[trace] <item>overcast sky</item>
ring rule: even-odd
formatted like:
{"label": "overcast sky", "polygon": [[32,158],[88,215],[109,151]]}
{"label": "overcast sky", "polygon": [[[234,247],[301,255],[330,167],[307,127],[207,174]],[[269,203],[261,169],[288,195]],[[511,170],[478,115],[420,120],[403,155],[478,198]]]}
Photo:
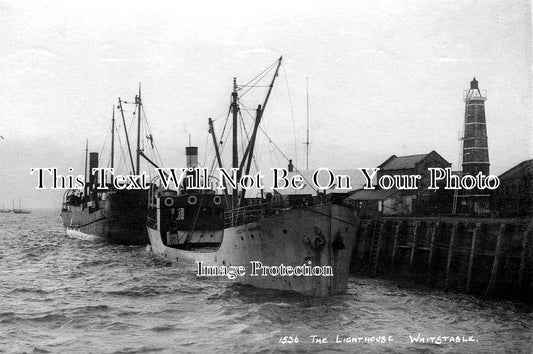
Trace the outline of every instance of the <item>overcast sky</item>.
{"label": "overcast sky", "polygon": [[[360,1],[356,2],[320,1],[196,1],[183,3],[152,1],[101,2],[45,1],[0,1],[0,143],[0,203],[9,204],[20,195],[26,207],[60,207],[62,191],[35,191],[37,179],[29,174],[30,167],[58,167],[65,175],[72,166],[75,174],[83,174],[85,139],[89,139],[90,149],[100,153],[109,127],[112,109],[118,97],[132,101],[140,82],[143,86],[143,99],[156,145],[167,167],[181,167],[185,165],[184,150],[190,133],[193,145],[199,146],[201,164],[210,165],[211,149],[207,132],[207,117],[217,117],[227,109],[234,75],[240,84],[249,80],[283,55],[284,61],[264,117],[265,127],[273,143],[264,138],[258,148],[258,159],[268,165],[286,163],[272,145],[277,144],[301,169],[305,168],[306,78],[309,78],[310,126],[310,169],[325,167],[347,169],[377,166],[392,154],[400,156],[436,151],[456,167],[459,155],[458,135],[464,119],[463,93],[474,76],[488,93],[486,111],[491,173],[498,174],[533,156],[532,122],[531,9],[529,1]],[[260,100],[242,101],[253,108]],[[223,117],[216,122],[219,134],[223,125]],[[126,119],[131,120],[131,106],[127,106]]]}

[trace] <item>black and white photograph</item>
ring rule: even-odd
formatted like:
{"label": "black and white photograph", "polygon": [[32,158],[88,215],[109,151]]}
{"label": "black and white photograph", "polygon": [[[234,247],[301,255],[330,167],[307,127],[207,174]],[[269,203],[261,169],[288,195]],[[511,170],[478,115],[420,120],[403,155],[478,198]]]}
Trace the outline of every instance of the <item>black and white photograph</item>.
{"label": "black and white photograph", "polygon": [[144,1],[0,0],[0,353],[533,353],[533,76],[532,5],[530,0],[360,1]]}

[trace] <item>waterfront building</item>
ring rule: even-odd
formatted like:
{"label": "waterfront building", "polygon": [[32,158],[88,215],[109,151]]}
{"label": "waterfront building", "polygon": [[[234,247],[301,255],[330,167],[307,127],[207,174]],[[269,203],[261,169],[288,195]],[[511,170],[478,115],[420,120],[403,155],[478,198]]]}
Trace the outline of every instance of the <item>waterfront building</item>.
{"label": "waterfront building", "polygon": [[500,186],[492,192],[491,209],[493,215],[500,217],[518,217],[522,216],[533,215],[533,158],[522,162],[508,170],[499,176]]}
{"label": "waterfront building", "polygon": [[[451,164],[435,151],[424,154],[401,156],[393,155],[378,166],[380,169],[377,174],[377,180],[375,181],[376,189],[372,190],[360,190],[352,194],[349,199],[355,201],[358,211],[365,215],[425,215],[450,214],[453,195],[439,184],[441,188],[437,190],[429,190],[430,180],[429,168],[450,168]],[[395,188],[384,190],[379,188],[377,181],[385,175],[391,176],[406,175],[421,175],[415,189],[401,190]]]}

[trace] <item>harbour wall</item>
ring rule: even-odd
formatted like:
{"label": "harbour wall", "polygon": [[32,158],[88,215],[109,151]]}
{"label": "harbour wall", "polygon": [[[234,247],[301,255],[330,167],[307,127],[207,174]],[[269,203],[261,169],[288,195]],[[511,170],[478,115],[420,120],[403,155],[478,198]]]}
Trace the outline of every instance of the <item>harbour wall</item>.
{"label": "harbour wall", "polygon": [[533,302],[533,221],[529,218],[495,219],[448,217],[380,217],[369,219],[361,219],[351,259],[351,273],[369,276],[379,276],[412,281],[427,286],[485,296],[516,299],[530,303]]}

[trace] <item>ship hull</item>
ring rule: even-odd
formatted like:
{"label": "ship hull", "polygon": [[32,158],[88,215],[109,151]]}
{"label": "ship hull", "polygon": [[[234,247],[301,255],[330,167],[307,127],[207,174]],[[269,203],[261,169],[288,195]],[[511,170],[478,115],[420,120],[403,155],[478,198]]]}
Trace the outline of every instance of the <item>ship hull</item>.
{"label": "ship hull", "polygon": [[[245,274],[232,280],[225,276],[225,280],[251,285],[256,287],[292,291],[314,296],[325,296],[341,293],[346,290],[351,253],[357,228],[356,216],[352,210],[341,205],[323,204],[308,207],[282,210],[275,214],[265,216],[258,221],[224,229],[220,245],[217,249],[205,250],[200,249],[192,250],[178,249],[166,246],[164,242],[165,238],[156,228],[147,226],[152,250],[156,255],[175,261],[193,262],[199,266],[245,266]],[[311,267],[311,275],[297,275],[295,270],[292,275],[275,275],[283,266],[304,271],[305,266]],[[263,268],[257,269],[258,264],[253,262],[260,262]],[[265,266],[271,267],[265,274]],[[200,267],[197,273],[202,274]]]}
{"label": "ship hull", "polygon": [[75,207],[71,206],[61,211],[61,215],[64,226],[69,230],[81,232],[85,234],[98,236],[111,243],[134,245],[149,244],[149,239],[145,225],[146,219],[147,191],[143,190],[125,190],[110,193],[105,200],[98,201],[98,208],[92,208],[79,206]]}

